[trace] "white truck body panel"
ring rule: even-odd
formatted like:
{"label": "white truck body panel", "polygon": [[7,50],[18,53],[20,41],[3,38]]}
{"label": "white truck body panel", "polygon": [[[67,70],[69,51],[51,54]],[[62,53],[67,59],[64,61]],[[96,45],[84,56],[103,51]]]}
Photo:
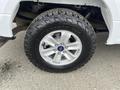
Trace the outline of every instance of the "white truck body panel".
{"label": "white truck body panel", "polygon": [[[119,11],[120,5],[120,0],[39,0],[41,2],[58,3],[62,4],[66,4],[83,5],[87,5],[96,6],[101,8],[102,14],[109,30],[109,37],[107,41],[107,44],[120,44],[120,32],[119,28],[120,24],[120,9]],[[13,35],[12,30],[12,26],[13,20],[19,8],[19,3],[22,1],[34,1],[36,2],[37,0],[0,0],[0,7],[1,5],[0,12],[0,36],[7,37],[12,37]]]}
{"label": "white truck body panel", "polygon": [[1,5],[0,12],[0,36],[7,37],[13,37],[12,28],[13,20],[18,10],[19,6],[19,1],[21,0],[0,0],[0,7]]}

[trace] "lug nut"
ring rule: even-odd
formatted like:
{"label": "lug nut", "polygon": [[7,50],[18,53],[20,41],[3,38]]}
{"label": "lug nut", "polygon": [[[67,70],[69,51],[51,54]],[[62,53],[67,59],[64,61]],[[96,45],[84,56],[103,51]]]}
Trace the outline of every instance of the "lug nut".
{"label": "lug nut", "polygon": [[54,45],[57,47],[58,45],[59,44]]}
{"label": "lug nut", "polygon": [[61,52],[58,52],[58,54],[61,54]]}
{"label": "lug nut", "polygon": [[66,49],[68,49],[68,46],[65,46]]}
{"label": "lug nut", "polygon": [[64,54],[66,51],[63,51]]}

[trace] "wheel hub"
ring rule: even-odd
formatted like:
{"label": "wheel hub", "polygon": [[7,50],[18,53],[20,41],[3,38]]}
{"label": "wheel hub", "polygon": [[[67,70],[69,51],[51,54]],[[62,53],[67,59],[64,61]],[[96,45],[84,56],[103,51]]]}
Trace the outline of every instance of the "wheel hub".
{"label": "wheel hub", "polygon": [[61,52],[64,51],[65,47],[64,49],[64,46],[58,46],[57,50]]}

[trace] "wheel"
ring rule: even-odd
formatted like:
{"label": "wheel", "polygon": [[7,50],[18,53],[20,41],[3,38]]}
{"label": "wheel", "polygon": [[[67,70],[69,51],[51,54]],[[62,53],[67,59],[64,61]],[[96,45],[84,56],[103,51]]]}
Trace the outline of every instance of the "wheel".
{"label": "wheel", "polygon": [[96,42],[96,36],[94,31],[90,23],[82,16],[78,13],[74,11],[68,9],[62,8],[56,8],[58,9],[53,9],[45,12],[38,16],[31,24],[28,29],[26,33],[24,45],[25,45],[25,51],[27,56],[32,63],[39,68],[46,71],[51,72],[69,72],[74,70],[82,66],[88,62],[92,56],[95,50]]}

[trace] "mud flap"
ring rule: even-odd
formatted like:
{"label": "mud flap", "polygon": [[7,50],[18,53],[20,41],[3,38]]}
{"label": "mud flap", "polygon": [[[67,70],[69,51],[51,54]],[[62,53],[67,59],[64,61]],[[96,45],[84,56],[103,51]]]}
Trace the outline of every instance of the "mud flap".
{"label": "mud flap", "polygon": [[10,39],[8,39],[1,37],[0,38],[0,47],[1,47]]}
{"label": "mud flap", "polygon": [[24,25],[20,25],[12,30],[13,31],[13,35],[15,35],[11,38],[5,37],[0,37],[0,47],[1,47],[5,44],[10,40],[12,40],[16,39],[16,34],[22,31],[25,31],[26,30],[28,25],[26,24]]}

